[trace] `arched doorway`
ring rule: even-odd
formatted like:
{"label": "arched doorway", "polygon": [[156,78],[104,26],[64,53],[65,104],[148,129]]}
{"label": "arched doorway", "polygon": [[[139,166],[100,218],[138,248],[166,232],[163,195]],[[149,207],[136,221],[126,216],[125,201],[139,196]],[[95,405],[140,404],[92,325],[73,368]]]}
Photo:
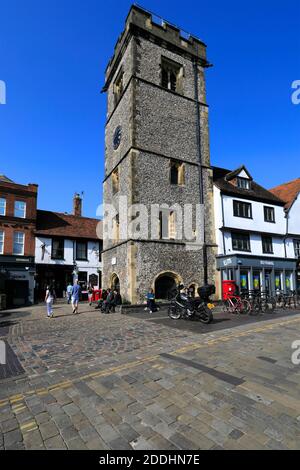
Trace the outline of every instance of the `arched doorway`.
{"label": "arched doorway", "polygon": [[160,274],[159,274],[155,280],[154,287],[155,295],[156,299],[160,299],[164,300],[166,299],[170,299],[172,293],[176,288],[178,284],[182,283],[180,276],[175,273],[171,272],[165,272]]}
{"label": "arched doorway", "polygon": [[116,290],[120,292],[120,283],[118,275],[115,273],[113,273],[111,277],[111,289]]}

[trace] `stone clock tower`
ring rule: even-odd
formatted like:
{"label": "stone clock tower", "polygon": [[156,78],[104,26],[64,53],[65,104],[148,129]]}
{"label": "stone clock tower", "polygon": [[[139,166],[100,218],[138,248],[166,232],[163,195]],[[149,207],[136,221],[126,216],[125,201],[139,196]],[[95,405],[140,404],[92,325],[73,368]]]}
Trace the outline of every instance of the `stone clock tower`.
{"label": "stone clock tower", "polygon": [[[104,90],[107,94],[107,108],[104,193],[105,214],[104,219],[103,287],[119,287],[123,298],[133,303],[142,302],[149,288],[155,288],[156,298],[165,298],[176,282],[181,282],[188,287],[195,288],[207,281],[213,282],[215,269],[212,181],[209,150],[208,109],[206,98],[204,70],[208,65],[205,44],[164,21],[157,22],[151,14],[137,6],[132,6],[125,23],[125,27],[116,44],[114,54],[107,67]],[[186,218],[180,216],[180,211],[195,215],[193,236],[202,240],[194,246],[185,234]],[[130,227],[135,220],[135,228]],[[173,206],[179,207],[179,213]],[[115,213],[110,209],[113,205]],[[196,213],[202,215],[196,218]]]}

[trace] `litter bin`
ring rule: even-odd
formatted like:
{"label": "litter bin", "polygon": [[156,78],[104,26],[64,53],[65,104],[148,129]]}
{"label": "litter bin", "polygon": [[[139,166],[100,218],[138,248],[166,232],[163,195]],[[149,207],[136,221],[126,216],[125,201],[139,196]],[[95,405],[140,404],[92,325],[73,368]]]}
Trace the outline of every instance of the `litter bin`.
{"label": "litter bin", "polygon": [[235,281],[231,280],[225,280],[223,281],[222,282],[222,286],[223,300],[227,300],[229,295],[230,296],[237,295],[238,291],[238,287]]}

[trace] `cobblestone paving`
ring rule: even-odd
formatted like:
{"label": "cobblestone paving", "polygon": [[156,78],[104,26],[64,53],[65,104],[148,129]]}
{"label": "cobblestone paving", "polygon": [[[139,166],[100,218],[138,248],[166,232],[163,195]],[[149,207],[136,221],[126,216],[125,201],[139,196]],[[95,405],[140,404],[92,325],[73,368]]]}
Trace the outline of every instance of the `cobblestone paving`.
{"label": "cobblestone paving", "polygon": [[44,307],[32,307],[0,315],[0,324],[10,325],[2,334],[20,361],[27,376],[15,377],[0,382],[0,449],[174,449],[300,449],[300,366],[291,364],[292,342],[300,338],[300,314],[272,317],[267,321],[256,321],[246,324],[242,318],[237,323],[228,319],[226,329],[220,330],[210,325],[207,333],[188,326],[170,327],[164,315],[154,318],[142,315],[101,314],[85,306],[81,306],[81,315],[73,316],[67,306],[59,304],[55,307],[55,319],[46,319]]}

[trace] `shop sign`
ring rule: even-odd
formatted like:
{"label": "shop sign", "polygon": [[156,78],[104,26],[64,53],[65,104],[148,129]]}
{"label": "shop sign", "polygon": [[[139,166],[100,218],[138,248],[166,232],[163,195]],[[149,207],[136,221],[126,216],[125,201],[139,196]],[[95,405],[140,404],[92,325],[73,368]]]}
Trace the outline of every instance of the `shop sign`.
{"label": "shop sign", "polygon": [[233,263],[231,258],[223,260],[223,265],[225,266],[232,265],[232,263]]}
{"label": "shop sign", "polygon": [[263,266],[274,266],[274,262],[272,261],[260,261],[260,264]]}

